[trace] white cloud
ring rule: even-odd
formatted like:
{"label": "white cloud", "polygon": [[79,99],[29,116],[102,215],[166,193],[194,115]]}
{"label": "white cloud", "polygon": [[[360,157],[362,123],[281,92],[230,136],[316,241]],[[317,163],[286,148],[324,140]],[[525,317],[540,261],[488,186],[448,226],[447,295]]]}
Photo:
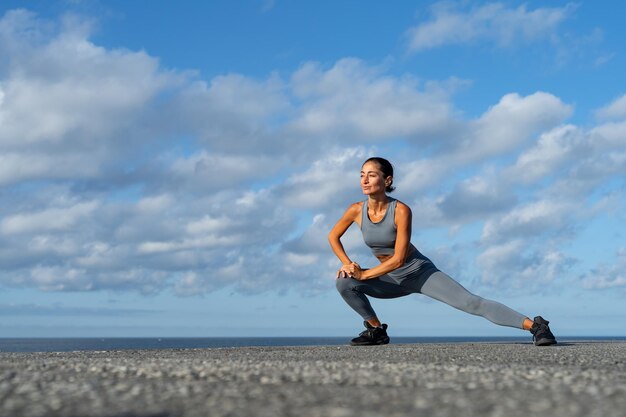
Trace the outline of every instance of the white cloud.
{"label": "white cloud", "polygon": [[286,204],[292,207],[316,209],[327,206],[329,201],[335,201],[337,205],[346,208],[348,204],[355,202],[346,200],[351,194],[356,199],[362,198],[359,186],[359,176],[360,165],[367,157],[368,153],[363,148],[346,148],[342,150],[338,149],[330,151],[330,156],[312,162],[310,166],[306,171],[292,175],[279,187],[281,192],[285,195],[284,200]]}
{"label": "white cloud", "polygon": [[183,250],[209,248],[217,248],[224,249],[241,244],[245,242],[245,237],[231,234],[224,236],[216,234],[210,234],[198,238],[190,239],[184,239],[179,241],[157,242],[152,241],[141,243],[138,248],[138,252],[142,254],[150,254],[166,252],[170,253]]}
{"label": "white cloud", "polygon": [[82,219],[91,215],[98,208],[98,202],[82,202],[69,207],[53,208],[49,208],[35,213],[19,214],[14,215],[3,218],[0,224],[0,232],[6,234],[12,234],[34,232],[59,231],[66,231],[74,227]]}
{"label": "white cloud", "polygon": [[299,254],[288,252],[286,252],[284,256],[285,256],[285,261],[289,267],[293,266],[294,267],[293,271],[297,271],[298,268],[311,266],[318,262],[318,257],[313,254]]}
{"label": "white cloud", "polygon": [[614,120],[616,119],[621,120],[626,119],[626,93],[612,102],[606,106],[596,111],[596,116],[601,119],[606,120]]}
{"label": "white cloud", "polygon": [[208,192],[234,186],[244,181],[262,181],[272,176],[280,168],[283,157],[279,156],[274,157],[262,155],[234,155],[227,153],[211,153],[203,150],[186,157],[178,158],[171,162],[168,175],[164,176],[163,181],[171,183],[179,188],[194,190],[204,190]]}
{"label": "white cloud", "polygon": [[483,230],[481,238],[482,242],[503,242],[519,236],[539,236],[542,232],[558,230],[567,227],[568,214],[573,211],[574,206],[565,202],[550,200],[539,200],[516,208],[500,218],[486,221]]}
{"label": "white cloud", "polygon": [[106,289],[127,290],[130,286],[134,290],[146,294],[152,294],[162,290],[165,286],[166,273],[162,271],[155,271],[149,272],[144,270],[132,268],[117,272],[101,273],[97,274],[82,268],[76,268],[65,266],[35,266],[26,273],[13,274],[10,284],[34,286],[44,291],[92,291]]}
{"label": "white cloud", "polygon": [[488,41],[501,47],[505,47],[548,39],[556,33],[559,25],[571,15],[576,7],[570,3],[564,7],[548,8],[537,8],[533,10],[528,10],[526,5],[522,5],[516,8],[509,7],[502,3],[489,3],[466,10],[462,10],[459,3],[451,2],[439,2],[432,7],[433,16],[430,20],[410,29],[407,33],[409,37],[409,51],[421,51],[451,44],[466,44],[481,41]]}
{"label": "white cloud", "polygon": [[602,187],[602,184],[617,180],[626,173],[626,122],[611,122],[583,131],[572,131],[554,142],[552,157],[547,156],[551,153],[546,150],[547,158],[544,163],[552,168],[545,168],[557,173],[560,166],[561,172],[546,189],[544,195],[559,196],[564,199],[581,203],[592,194],[597,187]]}
{"label": "white cloud", "polygon": [[199,220],[190,221],[186,226],[186,232],[189,234],[197,234],[214,233],[222,231],[229,228],[232,224],[232,220],[225,216],[219,217],[213,217],[208,215]]}
{"label": "white cloud", "polygon": [[397,186],[398,192],[418,192],[437,185],[441,178],[450,171],[455,169],[457,166],[452,166],[451,161],[446,161],[444,157],[438,158],[432,157],[428,158],[414,159],[412,156],[408,161],[397,164],[396,170],[396,177],[393,184]]}
{"label": "white cloud", "polygon": [[522,240],[517,239],[507,241],[500,245],[496,245],[486,248],[476,261],[483,271],[482,276],[482,282],[494,285],[499,284],[501,279],[512,271],[518,272],[520,268],[516,268],[521,262],[522,259],[521,254],[524,246]]}
{"label": "white cloud", "polygon": [[590,136],[589,140],[594,148],[598,151],[603,151],[622,150],[626,149],[626,121],[622,121],[620,122],[611,122],[600,125],[590,130],[589,134]]}
{"label": "white cloud", "polygon": [[488,217],[492,214],[501,212],[514,206],[517,202],[516,196],[507,188],[493,180],[482,177],[472,177],[457,184],[454,190],[438,199],[437,206],[448,223],[461,220],[466,222],[476,219],[483,219]]}
{"label": "white cloud", "polygon": [[544,292],[550,286],[558,285],[569,269],[576,261],[560,251],[548,247],[534,246],[530,250],[526,240],[513,238],[513,240],[487,247],[476,260],[481,272],[480,283],[495,287],[504,287],[510,289],[522,289],[526,292],[532,292],[539,289]]}
{"label": "white cloud", "polygon": [[51,179],[92,178],[103,174],[105,168],[128,161],[148,126],[145,119],[150,102],[167,90],[175,87],[182,81],[179,76],[159,69],[158,60],[143,53],[124,50],[107,50],[88,41],[88,25],[76,19],[69,19],[60,27],[43,23],[30,13],[23,11],[12,11],[0,19],[1,47],[6,53],[5,58],[9,64],[0,73],[0,148],[1,154],[0,183],[7,184],[36,179]]}
{"label": "white cloud", "polygon": [[622,288],[626,288],[626,273],[624,272],[626,269],[626,248],[621,247],[616,251],[615,261],[610,264],[602,264],[588,273],[584,278],[582,283],[584,289],[601,290],[610,290]]}
{"label": "white cloud", "polygon": [[538,92],[525,97],[523,97],[515,93],[505,95],[498,104],[492,107],[477,120],[471,124],[471,129],[466,138],[462,140],[456,152],[455,158],[464,160],[468,159],[473,160],[516,151],[520,145],[531,138],[539,131],[558,125],[566,118],[570,116],[572,108],[550,93]]}
{"label": "white cloud", "polygon": [[466,166],[508,154],[514,154],[520,151],[521,147],[534,139],[537,133],[557,126],[571,114],[572,109],[552,94],[540,92],[523,97],[515,93],[504,95],[499,102],[490,108],[477,119],[464,122],[456,122],[457,127],[441,148],[433,155],[427,158],[417,159],[409,155],[409,160],[398,164],[399,170],[402,174],[396,182],[400,188],[415,192],[427,190],[452,173]]}
{"label": "white cloud", "polygon": [[40,153],[36,148],[29,152],[25,150],[20,152],[3,152],[0,156],[0,185],[10,185],[24,181],[40,179],[51,179],[70,180],[76,178],[94,178],[100,176],[102,171],[93,155],[88,156],[84,154],[70,150],[58,153]]}
{"label": "white cloud", "polygon": [[508,177],[511,182],[518,182],[526,184],[531,183],[546,178],[563,167],[571,166],[575,159],[585,157],[585,137],[581,130],[572,125],[566,125],[560,126],[541,134],[536,144],[519,155],[515,164],[506,170],[504,175]]}
{"label": "white cloud", "polygon": [[155,195],[142,198],[137,202],[136,206],[136,210],[140,213],[161,213],[171,207],[175,204],[175,200],[173,196],[166,194],[161,194],[159,195]]}
{"label": "white cloud", "polygon": [[612,278],[610,278],[603,276],[596,276],[591,278],[587,278],[584,282],[584,288],[589,289],[595,289],[599,290],[619,288],[626,287],[626,276],[614,274]]}
{"label": "white cloud", "polygon": [[212,149],[224,152],[243,154],[271,153],[284,144],[282,137],[275,132],[280,126],[280,119],[282,114],[289,111],[291,106],[285,93],[282,81],[274,76],[263,82],[237,74],[230,74],[216,77],[210,83],[200,80],[195,80],[186,85],[172,100],[166,107],[168,117],[176,121],[174,129],[182,134],[197,135],[200,140]]}
{"label": "white cloud", "polygon": [[380,70],[369,67],[357,59],[352,58],[339,60],[330,70],[325,71],[316,63],[307,63],[294,73],[291,80],[291,87],[298,99],[305,103],[298,108],[298,114],[290,126],[290,131],[307,135],[341,137],[345,140],[369,141],[404,136],[431,135],[447,131],[452,115],[452,110],[448,97],[450,92],[441,87],[420,88],[420,82],[411,77],[396,78],[382,75]]}

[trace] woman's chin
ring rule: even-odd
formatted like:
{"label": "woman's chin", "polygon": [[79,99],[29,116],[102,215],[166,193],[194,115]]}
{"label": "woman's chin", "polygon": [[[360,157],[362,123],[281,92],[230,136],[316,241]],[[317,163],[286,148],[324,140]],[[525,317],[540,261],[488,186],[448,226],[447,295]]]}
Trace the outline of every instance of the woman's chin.
{"label": "woman's chin", "polygon": [[364,195],[376,195],[381,192],[379,190],[367,189],[362,189],[363,196]]}

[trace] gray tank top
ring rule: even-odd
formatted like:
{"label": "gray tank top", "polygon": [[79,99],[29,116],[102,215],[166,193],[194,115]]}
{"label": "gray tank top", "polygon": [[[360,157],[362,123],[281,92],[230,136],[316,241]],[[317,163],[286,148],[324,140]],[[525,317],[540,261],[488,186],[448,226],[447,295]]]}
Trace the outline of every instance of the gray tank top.
{"label": "gray tank top", "polygon": [[368,199],[363,202],[362,212],[361,229],[365,243],[370,247],[374,255],[393,255],[395,246],[397,232],[395,222],[395,211],[397,200],[389,197],[388,207],[383,218],[380,222],[375,223],[370,220],[368,214]]}
{"label": "gray tank top", "polygon": [[[395,213],[397,201],[389,196],[389,201],[387,210],[383,218],[380,222],[375,223],[370,220],[367,213],[368,209],[368,200],[364,201],[362,209],[361,229],[365,243],[370,247],[373,255],[393,255],[395,251],[395,245],[397,233],[397,229],[395,223]],[[388,273],[390,277],[399,283],[404,281],[418,278],[423,271],[432,269],[436,269],[433,263],[416,249],[411,252],[402,266]]]}

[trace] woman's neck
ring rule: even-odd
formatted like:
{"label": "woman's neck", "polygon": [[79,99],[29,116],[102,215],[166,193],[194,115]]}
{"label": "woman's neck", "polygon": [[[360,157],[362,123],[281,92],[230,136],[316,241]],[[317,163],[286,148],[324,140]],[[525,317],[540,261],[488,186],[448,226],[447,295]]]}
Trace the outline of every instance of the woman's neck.
{"label": "woman's neck", "polygon": [[377,211],[382,211],[386,206],[388,204],[389,198],[384,192],[383,194],[377,195],[369,195],[368,198],[368,207],[372,210],[376,212]]}

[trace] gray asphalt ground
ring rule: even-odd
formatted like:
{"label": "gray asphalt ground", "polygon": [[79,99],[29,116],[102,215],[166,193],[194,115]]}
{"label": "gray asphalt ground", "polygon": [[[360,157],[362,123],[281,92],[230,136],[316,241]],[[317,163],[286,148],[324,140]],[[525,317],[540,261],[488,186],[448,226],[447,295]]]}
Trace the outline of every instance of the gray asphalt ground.
{"label": "gray asphalt ground", "polygon": [[55,416],[160,417],[189,416],[262,416],[332,417],[355,416],[522,416],[527,417],[626,416],[626,343],[581,342],[541,348],[522,343],[499,344],[481,343],[392,345],[371,347],[329,346],[301,347],[266,347],[168,350],[137,350],[55,353],[0,353],[0,416],[15,417]]}

